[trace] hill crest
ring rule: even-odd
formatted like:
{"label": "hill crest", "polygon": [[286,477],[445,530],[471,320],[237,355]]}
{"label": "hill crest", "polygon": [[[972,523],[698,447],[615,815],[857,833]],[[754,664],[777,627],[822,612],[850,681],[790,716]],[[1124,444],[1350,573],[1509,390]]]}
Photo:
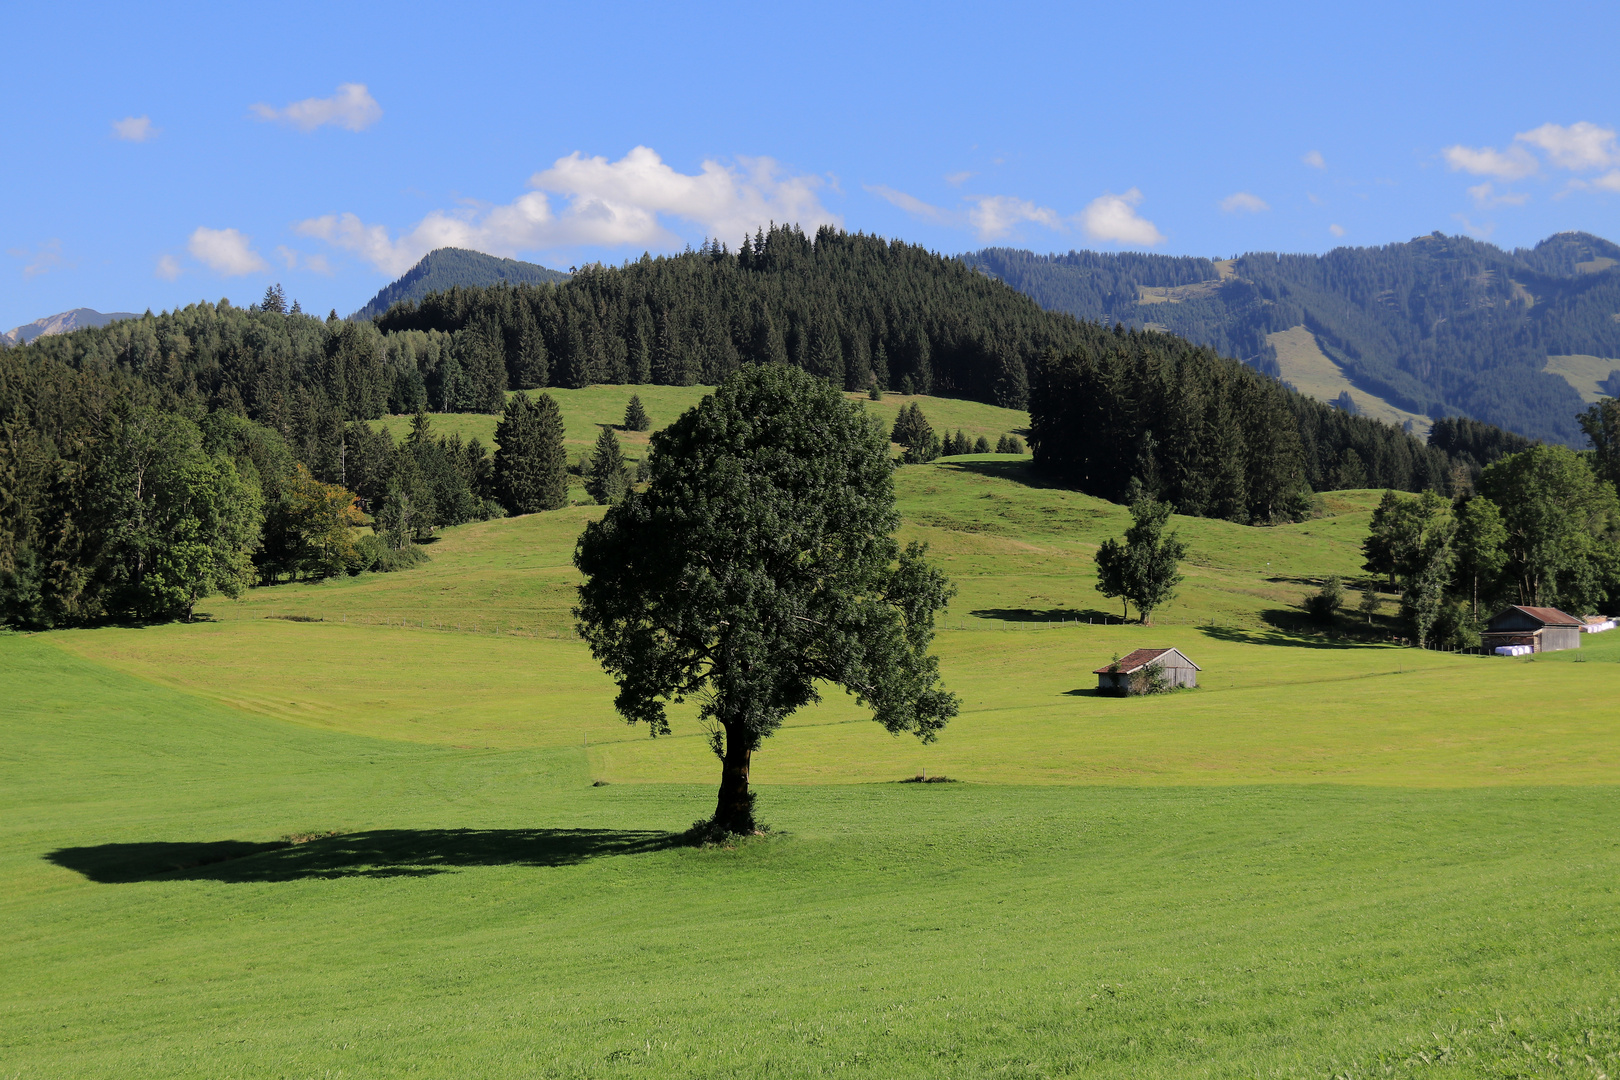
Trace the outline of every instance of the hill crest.
{"label": "hill crest", "polygon": [[370,320],[383,314],[394,304],[406,301],[419,301],[431,293],[444,291],[457,286],[488,286],[502,283],[519,284],[555,283],[568,280],[569,274],[531,263],[498,257],[467,249],[447,247],[432,251],[398,279],[381,290],[367,304],[350,316],[351,320]]}

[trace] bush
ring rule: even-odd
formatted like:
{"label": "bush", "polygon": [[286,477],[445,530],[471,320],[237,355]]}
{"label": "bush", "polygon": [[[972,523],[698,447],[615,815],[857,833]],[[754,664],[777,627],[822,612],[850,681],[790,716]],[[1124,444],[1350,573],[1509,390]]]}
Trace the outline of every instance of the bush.
{"label": "bush", "polygon": [[429,556],[415,544],[407,543],[397,548],[390,546],[382,537],[372,534],[361,537],[356,545],[355,557],[347,564],[346,569],[352,575],[364,572],[390,572],[407,569],[429,561]]}
{"label": "bush", "polygon": [[1305,600],[1304,607],[1313,620],[1325,624],[1331,624],[1343,606],[1344,598],[1344,591],[1339,578],[1331,575],[1322,584],[1319,591]]}

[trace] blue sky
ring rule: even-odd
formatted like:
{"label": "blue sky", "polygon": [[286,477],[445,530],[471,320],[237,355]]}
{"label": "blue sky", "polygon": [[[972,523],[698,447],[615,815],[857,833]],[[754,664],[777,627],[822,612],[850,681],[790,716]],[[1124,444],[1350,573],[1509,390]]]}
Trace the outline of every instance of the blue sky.
{"label": "blue sky", "polygon": [[0,329],[72,307],[143,311],[225,296],[246,304],[277,280],[309,310],[351,312],[432,246],[458,244],[560,267],[674,250],[712,234],[732,245],[763,220],[827,221],[955,252],[996,244],[1052,251],[1086,248],[1226,256],[1248,250],[1321,251],[1343,244],[1378,245],[1437,230],[1477,235],[1512,248],[1572,228],[1620,239],[1620,98],[1611,75],[1620,6],[1591,4],[1205,4],[1192,4],[508,5],[163,5],[12,5],[0,127],[10,155],[0,183]]}

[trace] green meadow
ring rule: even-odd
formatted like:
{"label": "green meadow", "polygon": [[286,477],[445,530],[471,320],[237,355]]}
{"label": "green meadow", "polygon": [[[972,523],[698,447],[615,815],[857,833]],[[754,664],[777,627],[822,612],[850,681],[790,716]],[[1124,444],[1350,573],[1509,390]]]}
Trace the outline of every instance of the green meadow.
{"label": "green meadow", "polygon": [[[1620,633],[1591,636],[1579,652],[1509,660],[1402,649],[1347,620],[1331,634],[1306,629],[1297,608],[1324,574],[1354,575],[1375,492],[1333,493],[1311,521],[1268,529],[1176,518],[1191,549],[1179,598],[1141,628],[1093,590],[1092,552],[1127,524],[1125,509],[1036,482],[1027,459],[985,454],[898,470],[904,536],[925,540],[958,587],[936,647],[963,710],[932,747],[886,735],[837,690],[797,716],[755,757],[761,809],[775,831],[729,848],[682,848],[675,835],[711,811],[718,768],[688,710],[677,710],[674,736],[651,740],[612,713],[612,687],[571,631],[573,541],[599,508],[584,507],[447,529],[414,571],[253,590],[239,602],[213,598],[199,622],[0,637],[0,1077],[497,1077],[1616,1076],[1620,1055]],[[1098,698],[1091,670],[1140,645],[1176,645],[1203,667],[1200,689],[1156,698]],[[629,387],[558,392],[574,453],[620,416]],[[996,437],[1028,420],[984,405],[922,399],[935,428]],[[697,399],[702,388],[636,388],[658,425]],[[434,417],[437,430],[489,438],[494,417]]]}

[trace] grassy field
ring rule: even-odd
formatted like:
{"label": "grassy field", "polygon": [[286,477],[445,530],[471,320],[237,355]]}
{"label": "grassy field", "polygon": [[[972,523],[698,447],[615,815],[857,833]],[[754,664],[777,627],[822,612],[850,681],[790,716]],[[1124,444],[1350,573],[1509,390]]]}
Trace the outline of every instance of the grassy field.
{"label": "grassy field", "polygon": [[[655,431],[695,404],[713,388],[702,386],[680,387],[649,385],[595,385],[581,389],[551,388],[524,392],[533,397],[545,392],[556,400],[563,414],[566,447],[571,462],[588,453],[598,439],[600,425],[621,425],[630,396],[639,395]],[[1009,433],[1027,434],[1028,413],[970,401],[889,393],[879,402],[868,401],[865,394],[848,394],[849,399],[863,401],[871,413],[891,428],[899,409],[914,401],[919,403],[940,437],[960,429],[970,437],[986,436],[993,446],[1001,435]],[[434,432],[439,435],[459,434],[465,440],[476,438],[492,449],[496,445],[494,437],[498,416],[491,414],[430,414]],[[627,459],[638,460],[645,456],[649,433],[617,431]],[[397,414],[372,422],[400,439],[409,433],[413,417]]]}
{"label": "grassy field", "polygon": [[1578,392],[1587,404],[1592,404],[1607,396],[1600,386],[1616,368],[1620,368],[1620,359],[1583,355],[1562,355],[1558,356],[1548,356],[1544,370],[1561,377]]}
{"label": "grassy field", "polygon": [[1348,392],[1363,415],[1397,425],[1410,421],[1419,438],[1426,437],[1432,423],[1429,417],[1403,410],[1382,398],[1351,385],[1336,362],[1322,352],[1313,334],[1303,325],[1288,330],[1270,333],[1266,339],[1275,348],[1282,377],[1302,393],[1324,402],[1331,402],[1342,392]]}
{"label": "grassy field", "polygon": [[[1278,1076],[1614,1076],[1620,1065],[1620,708],[1620,633],[1589,637],[1580,652],[1513,660],[1445,655],[1300,630],[1294,612],[1322,574],[1353,575],[1375,492],[1334,493],[1316,520],[1266,530],[1177,517],[1192,550],[1181,597],[1146,627],[1124,625],[1092,587],[1091,552],[1126,523],[1122,508],[1036,483],[1024,460],[989,455],[899,470],[905,535],[926,540],[959,587],[937,647],[964,710],[934,747],[885,735],[838,693],[796,717],[755,759],[763,814],[779,831],[731,849],[684,849],[672,836],[711,810],[717,767],[685,714],[672,737],[651,741],[612,715],[611,686],[570,631],[573,539],[599,509],[585,507],[448,529],[413,571],[257,590],[191,624],[0,637],[0,1077],[147,1076],[245,1077]],[[1142,644],[1177,645],[1204,667],[1199,691],[1130,700],[1095,697],[1093,667]],[[896,784],[922,770],[960,783]],[[583,417],[623,408],[604,394]]]}

